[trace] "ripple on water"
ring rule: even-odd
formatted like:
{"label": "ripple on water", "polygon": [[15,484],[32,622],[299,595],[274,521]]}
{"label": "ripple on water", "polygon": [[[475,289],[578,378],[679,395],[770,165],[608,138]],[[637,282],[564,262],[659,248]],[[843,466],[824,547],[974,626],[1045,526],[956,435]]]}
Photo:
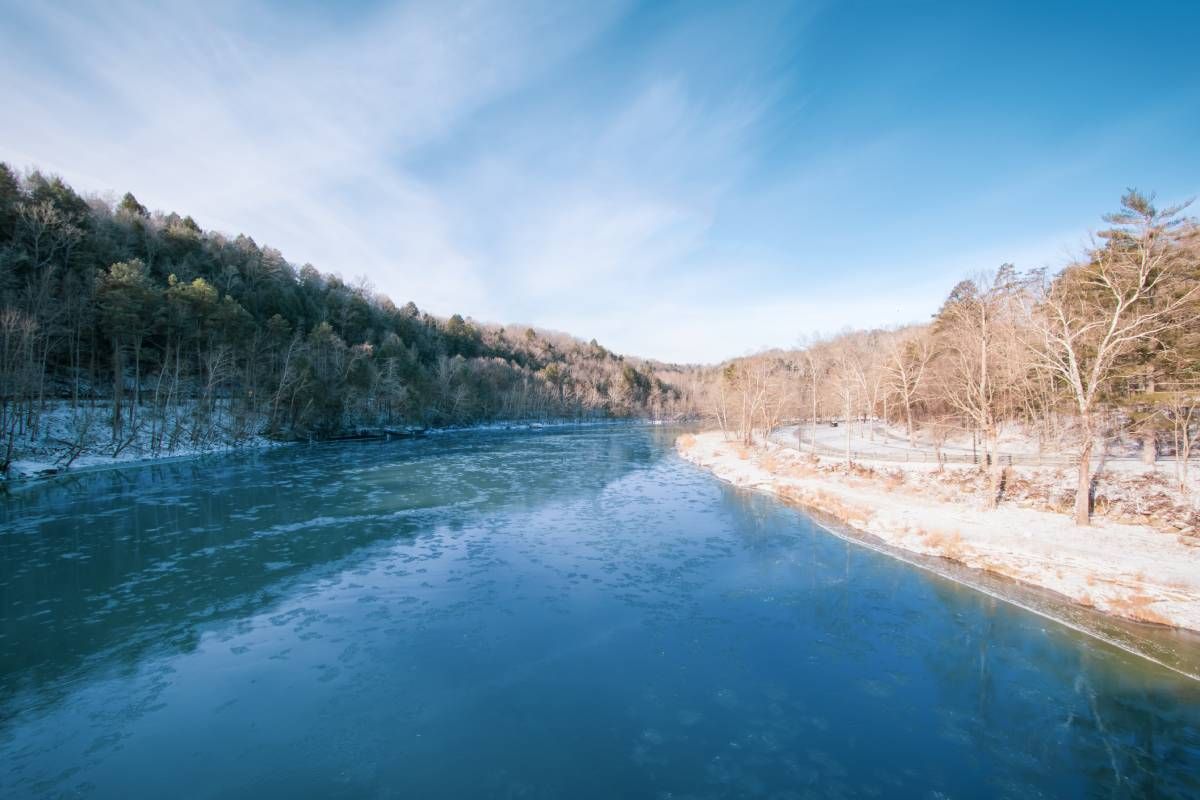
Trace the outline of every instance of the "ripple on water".
{"label": "ripple on water", "polygon": [[831,535],[800,513],[722,485],[673,456],[670,430],[622,429],[514,435],[452,435],[433,440],[282,449],[250,458],[209,459],[201,472],[182,464],[76,477],[71,489],[36,487],[0,510],[0,678],[0,795],[166,796],[192,786],[209,795],[435,796],[977,796],[1198,795],[1194,764],[1200,761],[1200,698],[1191,683],[1068,629]]}

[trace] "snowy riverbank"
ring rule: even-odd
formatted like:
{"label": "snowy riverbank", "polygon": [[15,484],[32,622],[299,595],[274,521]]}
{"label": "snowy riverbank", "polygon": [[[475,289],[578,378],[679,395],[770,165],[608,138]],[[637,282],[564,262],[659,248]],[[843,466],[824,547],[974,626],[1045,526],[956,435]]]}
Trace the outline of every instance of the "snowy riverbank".
{"label": "snowy riverbank", "polygon": [[947,501],[931,488],[931,472],[853,470],[771,443],[750,449],[726,440],[719,431],[678,437],[677,448],[683,457],[735,485],[770,492],[783,499],[826,513],[895,547],[920,554],[947,558],[962,564],[1055,592],[1074,602],[1122,618],[1200,631],[1200,537],[1098,519],[1092,527],[1079,528],[1066,515],[1006,504],[990,510],[968,493]]}
{"label": "snowy riverbank", "polygon": [[[0,484],[22,482],[85,472],[183,460],[209,455],[290,445],[296,442],[276,440],[258,434],[232,433],[234,426],[215,426],[199,443],[177,442],[173,445],[155,444],[149,427],[141,426],[118,445],[112,444],[109,426],[93,422],[110,413],[104,408],[93,413],[85,424],[64,404],[42,416],[38,435],[20,440],[18,455],[9,466],[7,473],[0,473]],[[423,428],[398,426],[384,430],[374,428],[348,432],[344,439],[413,435],[431,435],[470,431],[527,431],[621,424],[664,424],[655,420],[610,418],[495,421],[470,425]]]}

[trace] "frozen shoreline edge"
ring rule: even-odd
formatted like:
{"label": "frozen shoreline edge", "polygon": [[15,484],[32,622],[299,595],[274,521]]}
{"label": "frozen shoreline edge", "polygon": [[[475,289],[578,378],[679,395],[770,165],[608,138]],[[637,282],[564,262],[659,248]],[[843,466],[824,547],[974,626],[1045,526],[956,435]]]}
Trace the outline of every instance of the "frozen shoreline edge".
{"label": "frozen shoreline edge", "polygon": [[[241,444],[227,445],[181,453],[172,453],[156,456],[108,459],[92,463],[64,468],[55,468],[52,463],[44,462],[53,472],[34,472],[10,476],[0,475],[0,487],[26,487],[68,477],[119,469],[185,462],[213,456],[222,456],[301,445],[345,443],[351,441],[382,441],[389,438],[386,432],[359,437],[337,438],[317,440],[272,440],[256,437]],[[578,420],[521,420],[481,423],[475,425],[438,427],[421,429],[412,436],[432,436],[468,432],[503,432],[618,425],[666,425],[670,422],[645,418],[613,418]],[[394,438],[403,438],[399,433]]]}
{"label": "frozen shoreline edge", "polygon": [[[981,580],[972,580],[970,576],[948,568],[952,561],[941,566],[931,559],[922,560],[919,554],[889,545],[844,523],[831,524],[821,519],[824,513],[800,503],[793,503],[759,487],[749,487],[761,494],[766,494],[803,511],[822,529],[838,538],[888,556],[912,566],[1038,616],[1069,629],[1086,635],[1200,683],[1200,669],[1174,664],[1143,649],[1102,632],[1090,626],[1070,620],[1066,615],[1054,613],[1017,597],[1016,591],[1041,588],[1031,587],[1009,579],[1008,586],[1012,591],[990,588]],[[1116,616],[1093,612],[1113,622],[1136,624]],[[1070,598],[1058,595],[1058,602],[1069,604]],[[987,573],[977,570],[970,570],[981,577]],[[849,530],[838,530],[838,526],[844,527]]]}
{"label": "frozen shoreline edge", "polygon": [[[803,512],[822,530],[842,540],[882,554],[1048,620],[1200,683],[1200,633],[1188,627],[1173,627],[1141,622],[1097,608],[1083,606],[1050,586],[1020,580],[967,565],[947,556],[920,552],[889,541],[844,519],[834,511],[779,491],[771,481],[739,481],[736,476],[717,468],[718,464],[704,461],[691,447],[676,440],[675,451],[682,459],[729,485],[767,496]],[[1172,650],[1176,637],[1195,640],[1180,644],[1183,653]]]}

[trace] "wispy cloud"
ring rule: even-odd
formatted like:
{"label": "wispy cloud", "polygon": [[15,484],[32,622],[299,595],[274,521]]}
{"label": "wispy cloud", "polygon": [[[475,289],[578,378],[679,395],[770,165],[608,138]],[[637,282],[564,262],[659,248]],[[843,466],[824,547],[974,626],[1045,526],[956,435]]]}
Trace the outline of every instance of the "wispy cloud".
{"label": "wispy cloud", "polygon": [[[318,20],[296,20],[290,10],[234,5],[152,7],[128,3],[65,8],[46,5],[13,10],[23,24],[6,35],[4,63],[13,124],[0,152],[8,161],[52,170],[88,189],[132,190],[148,205],[190,212],[209,228],[247,232],[284,250],[287,257],[351,275],[366,274],[382,291],[443,313],[460,311],[495,320],[526,320],[610,338],[614,328],[585,329],[604,307],[638,309],[690,269],[722,197],[738,174],[767,90],[746,88],[721,96],[687,78],[687,59],[703,55],[692,48],[667,65],[653,59],[628,65],[621,86],[599,80],[595,96],[555,88],[556,73],[611,29],[624,11],[619,4],[497,3],[419,3],[379,9],[324,30]],[[546,95],[524,118],[503,123],[522,135],[488,140],[479,119],[504,101],[547,86]],[[465,133],[476,135],[435,178],[422,173],[422,155]],[[643,320],[640,337],[619,337],[632,349],[664,356],[697,356],[698,349],[663,349]],[[723,24],[711,16],[668,31],[655,55],[687,45],[686,33]]]}
{"label": "wispy cloud", "polygon": [[[1195,110],[1167,89],[1146,103],[1171,110],[1169,125],[1143,105],[1096,121],[1087,89],[1070,83],[1070,75],[1094,70],[1091,45],[1044,65],[1018,63],[1040,86],[1005,95],[1014,65],[989,55],[982,39],[966,50],[963,29],[927,30],[903,14],[867,29],[847,7],[822,3],[723,5],[533,0],[343,4],[237,3],[22,3],[0,0],[1,159],[57,172],[84,190],[132,191],[148,206],[191,213],[207,228],[245,233],[281,249],[289,259],[371,281],[395,300],[499,322],[531,322],[594,337],[621,351],[679,360],[709,360],[794,341],[802,332],[923,320],[958,276],[1008,260],[1027,266],[1057,263],[1126,184],[1194,189],[1200,175],[1162,154],[1198,123]],[[1039,34],[1060,39],[1052,19]],[[1031,23],[998,15],[1024,32]]]}
{"label": "wispy cloud", "polygon": [[50,169],[88,188],[132,189],[149,205],[189,211],[208,227],[248,233],[283,248],[288,257],[335,270],[369,275],[382,287],[436,306],[481,302],[484,264],[467,256],[455,242],[438,188],[426,185],[403,167],[407,155],[453,130],[478,109],[501,98],[554,67],[606,28],[620,7],[591,3],[585,12],[565,11],[556,3],[450,5],[426,2],[377,11],[328,31],[296,25],[288,8],[244,7],[240,4],[148,6],[126,3],[66,8],[48,4],[11,11],[23,23],[5,35],[6,102],[12,122],[3,141],[3,156],[18,163]]}

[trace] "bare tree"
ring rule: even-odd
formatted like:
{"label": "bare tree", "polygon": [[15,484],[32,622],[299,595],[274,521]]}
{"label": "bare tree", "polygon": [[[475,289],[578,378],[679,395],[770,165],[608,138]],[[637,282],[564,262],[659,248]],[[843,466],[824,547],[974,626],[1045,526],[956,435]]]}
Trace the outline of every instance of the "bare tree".
{"label": "bare tree", "polygon": [[810,436],[812,447],[816,449],[816,431],[819,413],[819,388],[827,368],[827,359],[823,349],[818,346],[819,343],[814,342],[802,350],[805,367],[804,375],[809,385]]}
{"label": "bare tree", "polygon": [[27,415],[22,406],[31,404],[35,379],[35,357],[38,325],[30,316],[16,309],[7,308],[0,310],[0,433],[3,437],[3,451],[0,455],[0,472],[6,471],[16,455],[17,442]]}
{"label": "bare tree", "polygon": [[765,442],[779,426],[787,410],[789,401],[793,396],[790,390],[794,365],[790,362],[774,357],[759,359],[758,372],[764,391],[759,413],[761,424],[762,437]]}
{"label": "bare tree", "polygon": [[997,452],[998,429],[1021,370],[1021,362],[1014,357],[1015,326],[1013,314],[1021,290],[1012,265],[1003,265],[998,271],[959,283],[939,313],[935,326],[941,354],[938,387],[941,397],[982,435],[984,444],[984,465],[989,468],[992,484],[992,505],[998,502],[1003,475]]}
{"label": "bare tree", "polygon": [[1191,303],[1199,287],[1182,285],[1175,279],[1184,268],[1179,249],[1172,246],[1172,237],[1185,222],[1178,216],[1187,204],[1159,210],[1153,204],[1153,199],[1130,189],[1122,199],[1122,210],[1105,218],[1115,227],[1104,234],[1105,244],[1093,248],[1088,260],[1071,266],[1053,280],[1040,282],[1030,321],[1039,334],[1035,355],[1066,387],[1077,414],[1079,426],[1078,467],[1074,517],[1077,524],[1088,525],[1091,511],[1091,459],[1097,434],[1097,406],[1122,357],[1139,345],[1176,327],[1196,321]]}
{"label": "bare tree", "polygon": [[1188,390],[1170,391],[1167,412],[1171,422],[1174,448],[1177,481],[1181,492],[1190,495],[1189,464],[1193,451],[1200,445],[1200,404],[1195,387]]}
{"label": "bare tree", "polygon": [[890,386],[901,400],[905,417],[906,433],[910,446],[914,446],[913,408],[918,396],[924,385],[927,368],[934,357],[932,339],[925,328],[911,327],[885,339],[885,369]]}
{"label": "bare tree", "polygon": [[866,383],[864,376],[862,359],[855,342],[845,337],[839,341],[833,355],[833,369],[834,379],[833,384],[841,405],[843,419],[842,423],[845,427],[845,460],[848,467],[852,461],[852,422],[854,418],[854,408]]}

